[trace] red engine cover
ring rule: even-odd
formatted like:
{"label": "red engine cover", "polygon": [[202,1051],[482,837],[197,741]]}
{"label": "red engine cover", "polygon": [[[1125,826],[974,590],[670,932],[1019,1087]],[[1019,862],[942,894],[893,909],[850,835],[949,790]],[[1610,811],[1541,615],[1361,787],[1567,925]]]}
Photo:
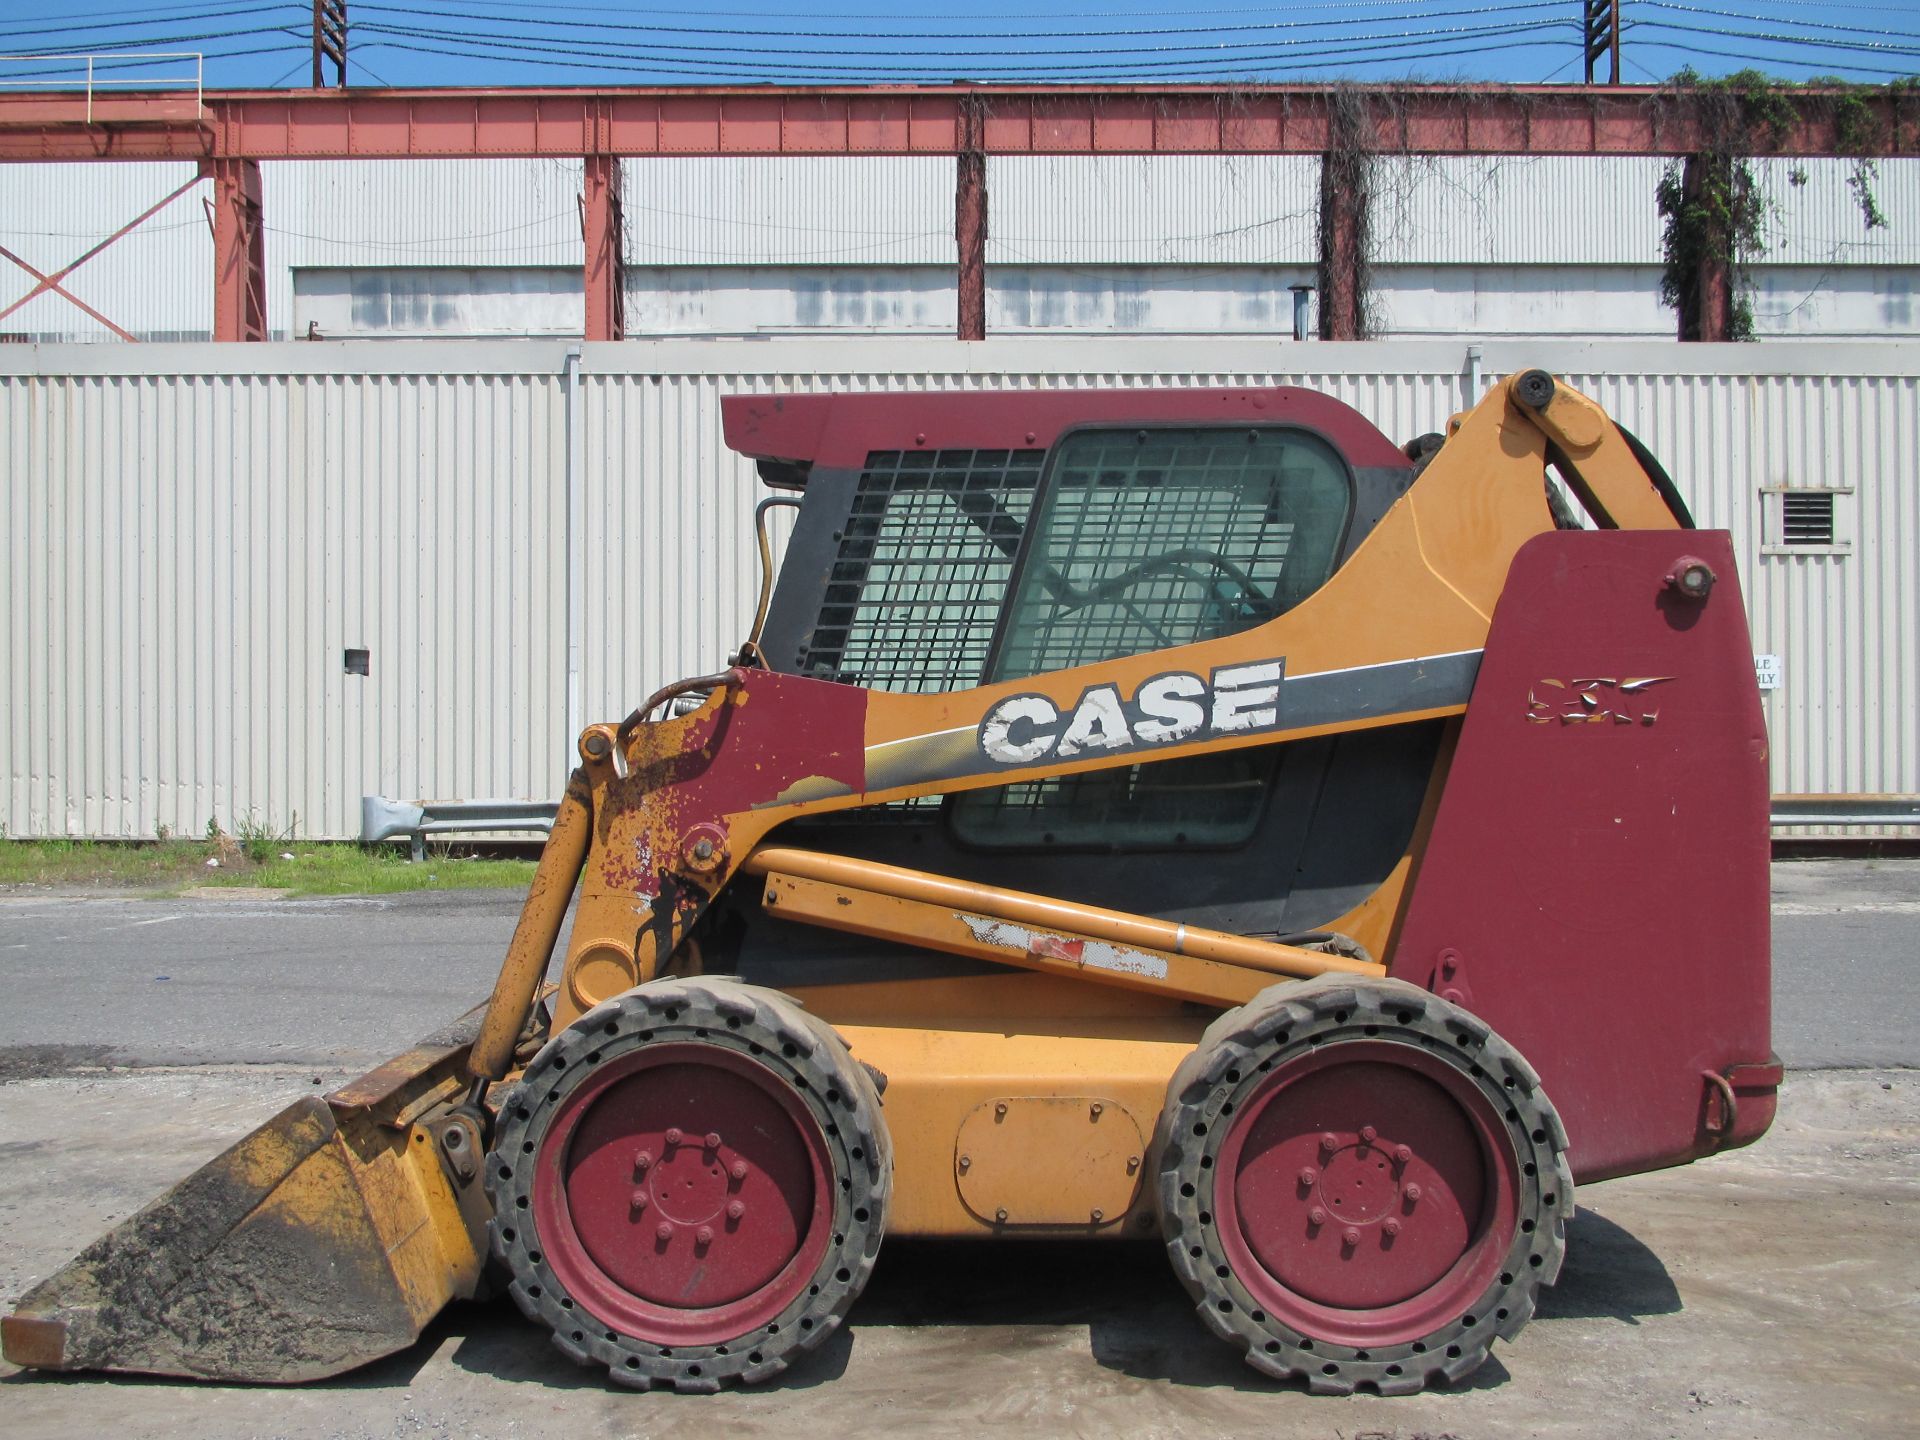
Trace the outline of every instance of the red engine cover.
{"label": "red engine cover", "polygon": [[[1493,619],[1483,661],[1390,972],[1467,1005],[1516,1045],[1538,1070],[1569,1131],[1575,1177],[1585,1181],[1668,1166],[1759,1137],[1771,1121],[1778,1075],[1770,1056],[1769,797],[1766,735],[1729,537],[1724,532],[1584,531],[1541,535],[1519,551]],[[1689,599],[1667,579],[1690,561],[1705,561],[1717,579],[1705,600]]]}

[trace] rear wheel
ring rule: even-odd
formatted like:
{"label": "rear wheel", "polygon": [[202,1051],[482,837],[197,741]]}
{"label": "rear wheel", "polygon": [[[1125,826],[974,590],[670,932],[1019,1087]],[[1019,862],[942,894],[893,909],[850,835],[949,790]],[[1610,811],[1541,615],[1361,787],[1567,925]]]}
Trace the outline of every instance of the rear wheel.
{"label": "rear wheel", "polygon": [[548,1043],[503,1106],[487,1170],[494,1254],[511,1274],[510,1290],[524,1312],[550,1329],[558,1347],[580,1363],[602,1364],[622,1383],[699,1391],[770,1378],[833,1331],[866,1284],[885,1228],[892,1160],[873,1083],[833,1032],[776,991],[703,977],[650,983],[599,1006]]}
{"label": "rear wheel", "polygon": [[1402,982],[1332,977],[1273,989],[1217,1020],[1173,1077],[1156,1139],[1158,1208],[1173,1264],[1208,1326],[1268,1375],[1302,1378],[1315,1391],[1411,1393],[1434,1381],[1462,1379],[1484,1361],[1494,1338],[1512,1339],[1532,1315],[1538,1290],[1558,1276],[1573,1199],[1564,1130],[1526,1060],[1470,1013]]}

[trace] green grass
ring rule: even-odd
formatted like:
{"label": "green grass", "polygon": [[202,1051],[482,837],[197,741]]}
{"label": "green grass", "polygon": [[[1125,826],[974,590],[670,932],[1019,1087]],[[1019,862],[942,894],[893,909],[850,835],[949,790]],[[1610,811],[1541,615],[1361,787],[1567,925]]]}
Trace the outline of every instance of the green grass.
{"label": "green grass", "polygon": [[387,846],[368,849],[352,843],[276,842],[269,848],[224,837],[214,841],[107,842],[63,839],[0,841],[0,889],[21,887],[94,888],[173,894],[194,886],[280,889],[295,895],[383,894],[432,889],[527,888],[533,875],[534,861],[456,855],[431,846],[424,862],[414,865],[403,848]]}

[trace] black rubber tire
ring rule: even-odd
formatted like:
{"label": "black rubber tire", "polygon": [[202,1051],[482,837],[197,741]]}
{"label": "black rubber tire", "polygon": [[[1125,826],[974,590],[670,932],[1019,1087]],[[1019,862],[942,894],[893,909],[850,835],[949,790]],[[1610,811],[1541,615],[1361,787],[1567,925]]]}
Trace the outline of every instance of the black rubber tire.
{"label": "black rubber tire", "polygon": [[[1331,976],[1275,986],[1215,1021],[1173,1075],[1155,1137],[1156,1206],[1171,1262],[1207,1327],[1242,1353],[1248,1364],[1274,1378],[1302,1380],[1315,1393],[1411,1394],[1435,1383],[1460,1381],[1484,1363],[1494,1338],[1512,1341],[1534,1313],[1538,1290],[1556,1280],[1564,1256],[1566,1223],[1575,1210],[1565,1131],[1535,1072],[1520,1054],[1473,1014],[1416,986],[1392,980]],[[1470,1079],[1504,1122],[1522,1180],[1513,1238],[1499,1276],[1458,1317],[1417,1340],[1362,1350],[1295,1331],[1265,1313],[1230,1266],[1213,1224],[1214,1155],[1231,1127],[1220,1120],[1255,1092],[1273,1068],[1318,1047],[1382,1038],[1418,1045]]]}
{"label": "black rubber tire", "polygon": [[[823,1342],[838,1326],[870,1278],[885,1231],[892,1181],[891,1146],[873,1082],[833,1030],[783,994],[719,976],[656,981],[624,993],[586,1013],[545,1045],[500,1107],[485,1183],[496,1214],[490,1224],[491,1253],[509,1276],[508,1288],[524,1314],[549,1329],[556,1346],[579,1364],[605,1366],[614,1381],[637,1388],[669,1387],[685,1393],[710,1393],[727,1384],[766,1382]],[[793,1086],[825,1136],[836,1177],[832,1239],[806,1291],[770,1322],[728,1343],[667,1347],[610,1329],[574,1304],[542,1253],[529,1193],[546,1126],[561,1100],[599,1065],[658,1042],[707,1044],[746,1054]]]}

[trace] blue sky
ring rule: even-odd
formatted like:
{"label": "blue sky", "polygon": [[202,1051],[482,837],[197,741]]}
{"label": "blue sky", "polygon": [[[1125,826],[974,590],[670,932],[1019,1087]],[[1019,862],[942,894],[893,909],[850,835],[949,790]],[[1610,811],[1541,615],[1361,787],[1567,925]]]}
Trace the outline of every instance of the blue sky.
{"label": "blue sky", "polygon": [[[1218,0],[1065,0],[1053,8],[996,0],[818,0],[822,10],[806,14],[762,0],[714,0],[716,9],[592,0],[349,0],[351,83],[402,85],[676,84],[987,80],[1030,81],[1280,81],[1416,79],[1528,82],[1582,80],[1579,0],[1316,0],[1277,6]],[[1708,75],[1752,67],[1793,80],[1828,73],[1871,83],[1920,72],[1920,7],[1883,0],[1843,6],[1820,0],[1622,0],[1624,80],[1650,84],[1688,65]],[[96,75],[168,78],[181,66],[131,58],[152,50],[202,52],[212,88],[307,84],[311,0],[173,0],[136,6],[129,0],[0,0],[0,56],[79,52],[129,58],[96,61]],[[71,60],[0,59],[0,81],[65,79],[85,69]]]}

